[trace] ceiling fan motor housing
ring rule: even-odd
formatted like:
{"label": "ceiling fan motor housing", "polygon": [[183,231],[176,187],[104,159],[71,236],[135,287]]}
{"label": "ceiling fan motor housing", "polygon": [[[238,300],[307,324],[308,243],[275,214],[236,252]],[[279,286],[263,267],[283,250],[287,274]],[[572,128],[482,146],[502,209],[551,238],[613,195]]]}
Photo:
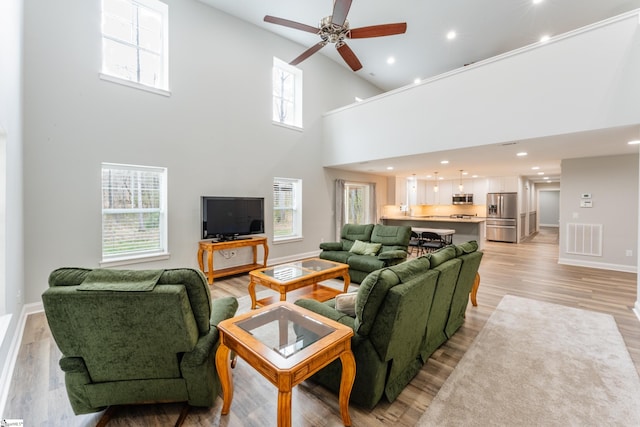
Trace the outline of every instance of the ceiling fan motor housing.
{"label": "ceiling fan motor housing", "polygon": [[332,16],[328,16],[323,18],[320,22],[319,27],[319,34],[321,38],[324,42],[331,43],[344,43],[344,39],[346,38],[349,31],[349,24],[347,19],[342,26],[332,23]]}

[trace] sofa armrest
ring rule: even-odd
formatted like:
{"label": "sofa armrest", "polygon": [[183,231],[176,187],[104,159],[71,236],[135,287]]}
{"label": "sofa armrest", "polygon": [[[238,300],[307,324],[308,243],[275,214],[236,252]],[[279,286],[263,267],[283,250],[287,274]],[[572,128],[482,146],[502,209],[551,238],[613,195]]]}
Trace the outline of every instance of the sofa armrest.
{"label": "sofa armrest", "polygon": [[319,246],[320,249],[325,250],[334,251],[338,251],[343,249],[343,246],[341,242],[321,242]]}
{"label": "sofa armrest", "polygon": [[309,299],[299,299],[295,304],[335,321],[350,327],[355,330],[355,318],[351,317],[346,314],[318,301]]}
{"label": "sofa armrest", "polygon": [[212,304],[212,311],[210,323],[211,327],[206,335],[200,336],[193,350],[184,354],[181,364],[183,366],[188,366],[192,367],[199,366],[207,362],[208,358],[219,338],[219,332],[216,326],[221,321],[234,316],[238,306],[237,300],[232,297],[227,297],[214,300]]}

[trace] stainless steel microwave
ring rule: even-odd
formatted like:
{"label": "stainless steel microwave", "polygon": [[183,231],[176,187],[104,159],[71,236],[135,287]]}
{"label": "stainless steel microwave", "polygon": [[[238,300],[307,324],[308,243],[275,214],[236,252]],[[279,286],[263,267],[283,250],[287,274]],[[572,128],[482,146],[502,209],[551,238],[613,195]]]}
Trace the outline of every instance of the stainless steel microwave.
{"label": "stainless steel microwave", "polygon": [[452,204],[455,205],[472,205],[473,203],[473,194],[454,194],[452,197]]}

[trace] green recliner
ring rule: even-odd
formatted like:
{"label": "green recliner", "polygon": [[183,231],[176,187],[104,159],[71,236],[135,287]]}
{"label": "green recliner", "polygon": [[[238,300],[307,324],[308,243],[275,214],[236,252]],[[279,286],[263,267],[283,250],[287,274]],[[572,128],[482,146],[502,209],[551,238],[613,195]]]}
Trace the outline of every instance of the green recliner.
{"label": "green recliner", "polygon": [[[320,244],[321,253],[319,257],[327,260],[349,264],[349,271],[351,282],[361,283],[369,273],[382,268],[398,264],[406,260],[411,231],[411,226],[390,226],[379,224],[346,224],[341,228],[341,242],[324,242]],[[363,242],[356,245],[356,241]]]}
{"label": "green recliner", "polygon": [[230,297],[211,301],[211,294],[205,277],[200,271],[192,269],[148,270],[122,270],[63,268],[51,272],[49,279],[49,287],[42,296],[46,316],[53,336],[62,354],[60,366],[65,373],[66,389],[75,414],[96,412],[112,405],[163,402],[185,402],[193,406],[213,406],[220,389],[220,382],[215,367],[215,352],[219,344],[217,323],[234,315],[238,306],[237,299]]}

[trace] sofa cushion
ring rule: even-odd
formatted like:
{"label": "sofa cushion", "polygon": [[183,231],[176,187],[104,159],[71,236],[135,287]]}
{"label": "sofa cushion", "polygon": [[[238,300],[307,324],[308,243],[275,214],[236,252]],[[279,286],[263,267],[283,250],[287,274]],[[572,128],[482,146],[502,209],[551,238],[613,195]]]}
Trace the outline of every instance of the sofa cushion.
{"label": "sofa cushion", "polygon": [[456,257],[460,256],[464,254],[468,254],[477,251],[478,247],[477,241],[473,240],[471,241],[465,242],[454,246],[456,253]]}
{"label": "sofa cushion", "polygon": [[406,250],[410,239],[411,227],[407,226],[389,226],[378,224],[376,224],[371,235],[370,241],[374,243],[380,243],[387,246],[393,245],[397,245],[402,247]]}
{"label": "sofa cushion", "polygon": [[346,264],[349,258],[354,254],[348,251],[329,251],[325,250],[320,253],[319,258],[331,261],[338,262]]}
{"label": "sofa cushion", "polygon": [[371,243],[365,242],[358,240],[356,240],[350,250],[350,252],[361,255],[366,255],[373,256],[377,255],[377,254],[380,249],[382,245],[378,243]]}
{"label": "sofa cushion", "polygon": [[365,272],[371,272],[378,269],[382,268],[386,266],[384,261],[379,259],[376,257],[368,255],[358,255],[351,253],[351,255],[348,259],[347,263],[351,269],[357,270]]}
{"label": "sofa cushion", "polygon": [[367,242],[371,241],[371,236],[374,226],[373,224],[366,224],[362,225],[356,224],[345,224],[341,231],[341,241],[343,244],[343,250],[349,251],[354,241],[358,240],[362,241]]}
{"label": "sofa cushion", "polygon": [[421,256],[388,268],[393,271],[399,278],[400,282],[405,283],[417,276],[429,270],[430,266],[429,256]]}
{"label": "sofa cushion", "polygon": [[433,253],[428,254],[429,259],[431,268],[434,268],[447,261],[456,257],[456,252],[455,248],[451,246],[446,247],[441,249]]}
{"label": "sofa cushion", "polygon": [[355,332],[366,337],[370,332],[377,314],[389,289],[399,283],[399,279],[397,275],[387,268],[376,270],[369,274],[361,284],[358,290],[355,309],[356,313]]}

